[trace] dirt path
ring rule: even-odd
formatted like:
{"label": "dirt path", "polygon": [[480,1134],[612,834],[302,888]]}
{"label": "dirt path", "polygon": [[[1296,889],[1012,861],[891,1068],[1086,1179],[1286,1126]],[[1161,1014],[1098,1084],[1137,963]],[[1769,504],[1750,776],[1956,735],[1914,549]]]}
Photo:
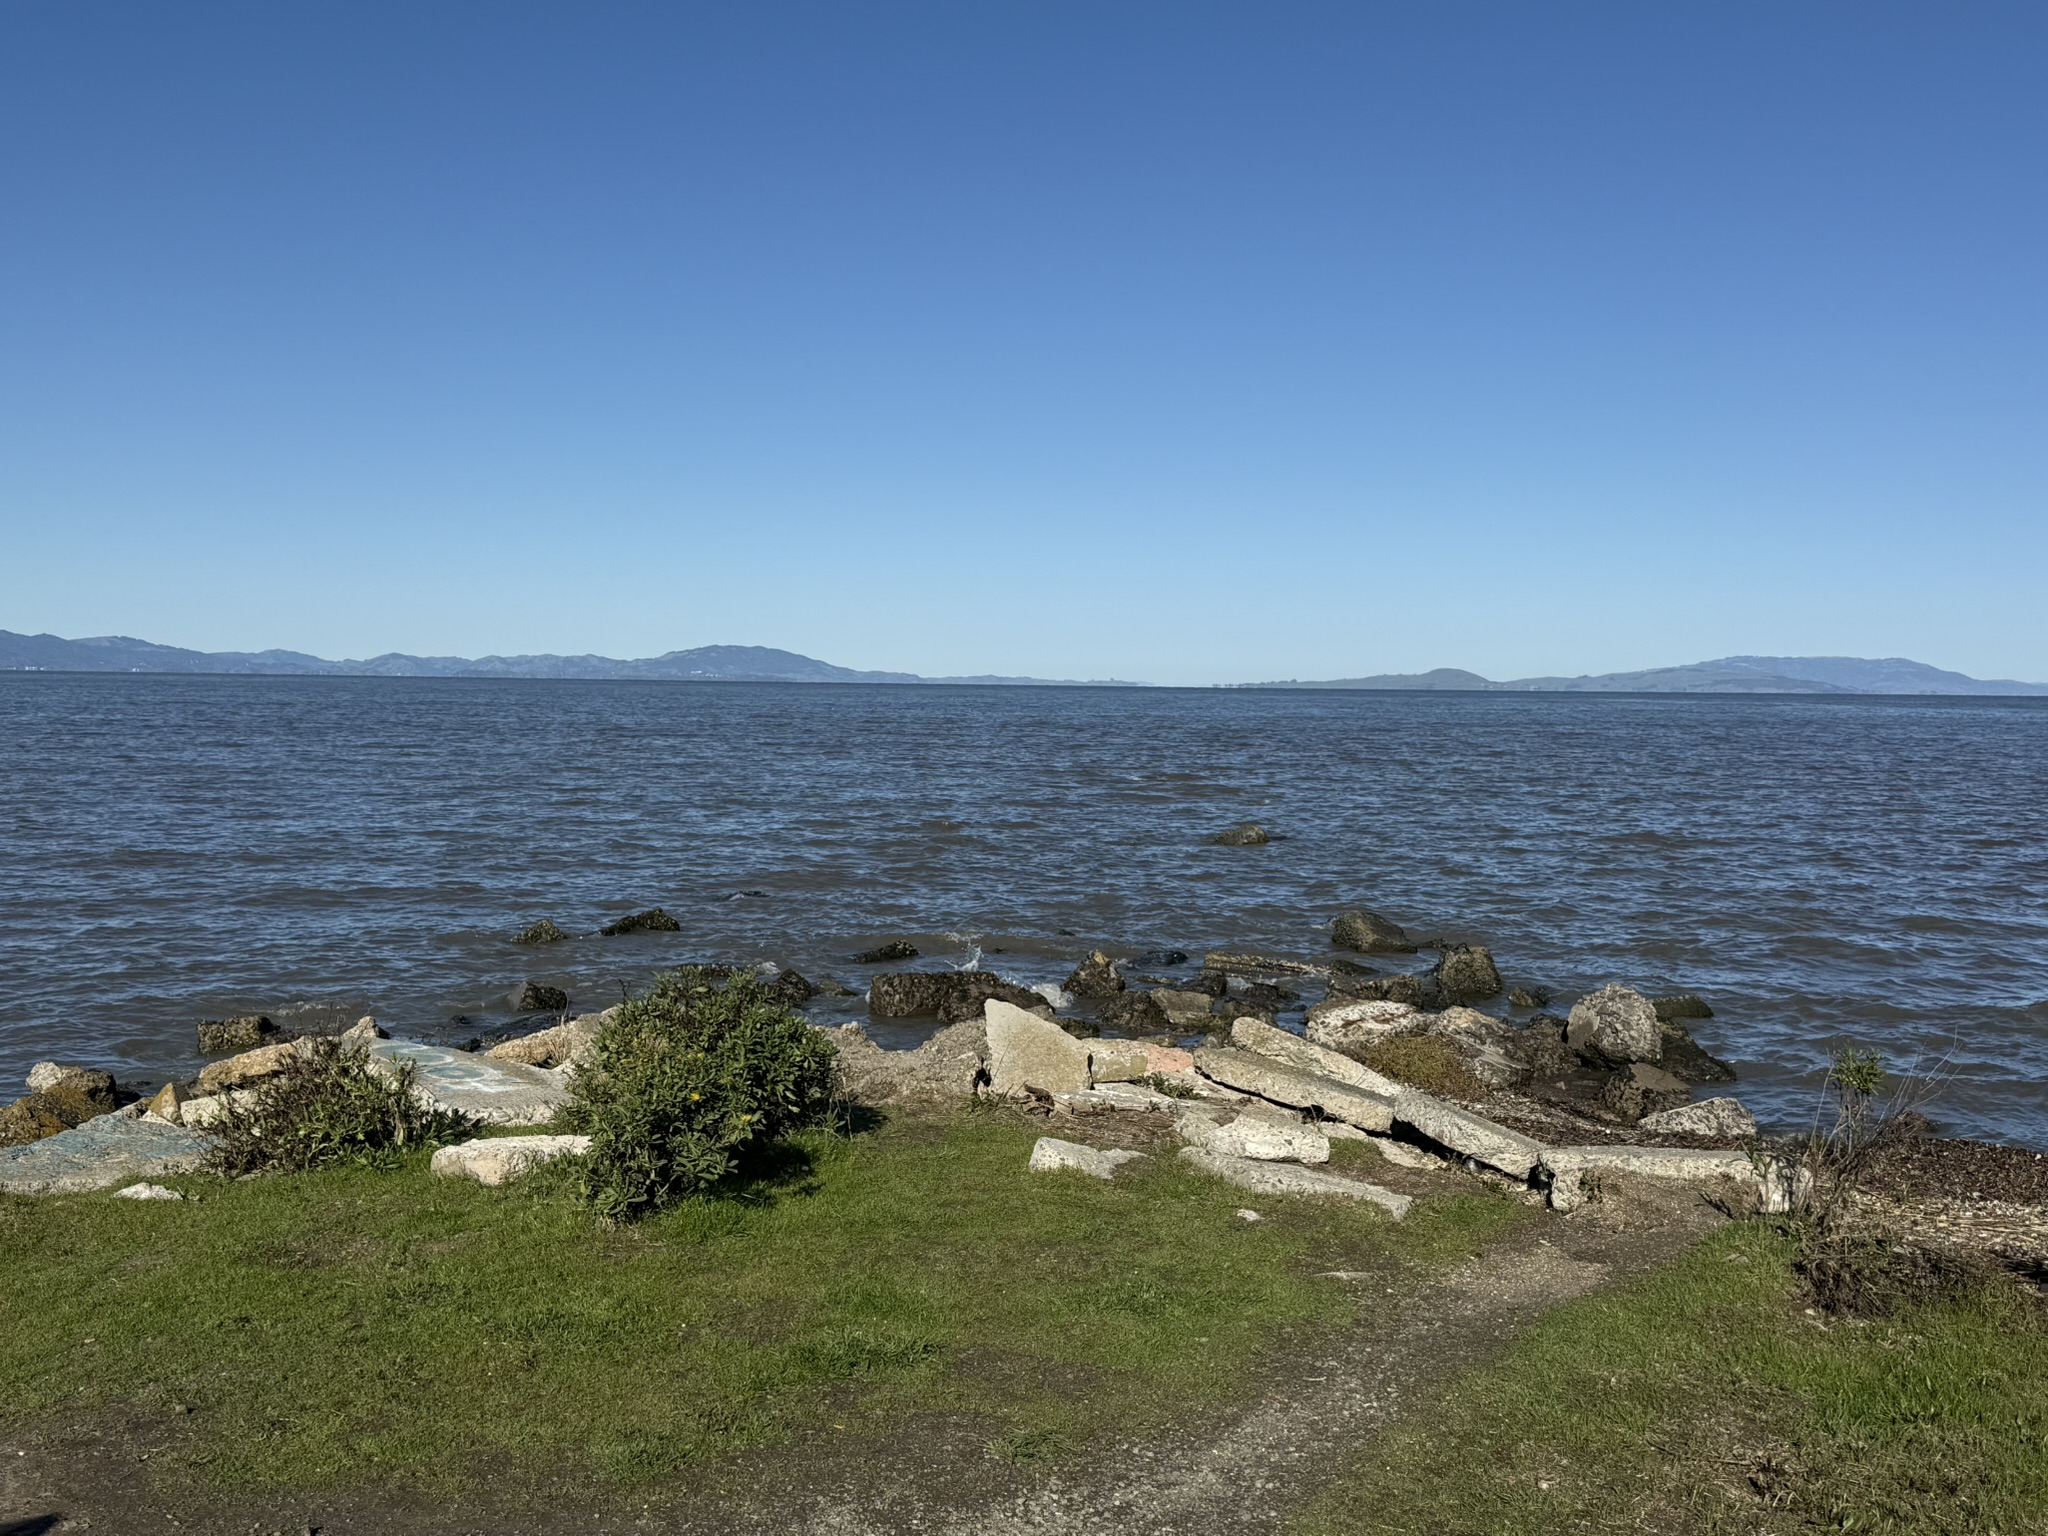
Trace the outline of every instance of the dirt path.
{"label": "dirt path", "polygon": [[1012,1467],[987,1457],[978,1425],[928,1422],[890,1445],[786,1445],[715,1471],[689,1489],[672,1488],[623,1505],[566,1481],[503,1500],[484,1495],[453,1506],[366,1490],[348,1495],[200,1496],[168,1490],[150,1475],[163,1428],[123,1423],[30,1431],[0,1438],[0,1536],[89,1531],[284,1533],[545,1536],[624,1531],[809,1533],[813,1536],[1101,1536],[1230,1536],[1272,1533],[1343,1468],[1364,1437],[1491,1355],[1549,1309],[1664,1263],[1720,1220],[1696,1197],[1677,1193],[1525,1224],[1446,1276],[1420,1286],[1398,1274],[1329,1280],[1379,1292],[1364,1321],[1295,1358],[1269,1362],[1251,1405],[1205,1422],[1182,1443],[1115,1446],[1046,1471]]}

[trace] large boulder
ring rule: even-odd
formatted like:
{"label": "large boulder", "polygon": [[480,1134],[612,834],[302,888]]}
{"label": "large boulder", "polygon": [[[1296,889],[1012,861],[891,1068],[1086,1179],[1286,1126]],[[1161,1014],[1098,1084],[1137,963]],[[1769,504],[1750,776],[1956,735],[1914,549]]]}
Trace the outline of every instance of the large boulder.
{"label": "large boulder", "polygon": [[136,1105],[127,1110],[106,1114],[28,1145],[0,1148],[0,1192],[25,1195],[78,1193],[198,1170],[207,1149],[206,1139],[192,1131],[141,1115]]}
{"label": "large boulder", "polygon": [[997,1096],[1021,1096],[1036,1091],[1048,1094],[1083,1090],[1091,1087],[1089,1044],[1074,1038],[1056,1024],[1000,999],[990,998],[985,1005],[984,1018],[987,1034],[990,1087]]}
{"label": "large boulder", "polygon": [[1756,1136],[1758,1127],[1750,1112],[1735,1098],[1723,1096],[1687,1104],[1644,1116],[1638,1129],[1652,1134],[1692,1137],[1703,1139],[1747,1139]]}
{"label": "large boulder", "polygon": [[277,1027],[267,1016],[249,1015],[226,1019],[201,1021],[196,1027],[198,1051],[204,1055],[217,1055],[254,1049],[278,1033]]}
{"label": "large boulder", "polygon": [[1357,1054],[1385,1039],[1420,1033],[1427,1027],[1428,1018],[1409,1003],[1386,1000],[1345,998],[1327,1000],[1309,1010],[1304,1031],[1309,1041],[1332,1050]]}
{"label": "large boulder", "polygon": [[1383,916],[1368,909],[1359,908],[1345,912],[1334,921],[1332,928],[1332,943],[1337,947],[1364,953],[1414,953],[1416,948],[1401,927]]}
{"label": "large boulder", "polygon": [[104,1112],[116,1108],[116,1083],[112,1074],[103,1070],[51,1062],[41,1062],[32,1067],[25,1083],[33,1095],[64,1089]]}
{"label": "large boulder", "polygon": [[522,1014],[545,1013],[562,1013],[569,1007],[568,994],[563,989],[528,980],[516,993],[513,1003],[513,1012]]}
{"label": "large boulder", "polygon": [[1446,1005],[1460,1005],[1483,1001],[1499,995],[1503,988],[1502,980],[1490,952],[1482,946],[1458,945],[1444,950],[1432,972],[1438,993]]}
{"label": "large boulder", "polygon": [[987,1074],[988,1038],[985,1023],[974,1020],[943,1028],[914,1050],[888,1051],[874,1043],[857,1022],[826,1031],[836,1046],[835,1078],[840,1096],[852,1102],[877,1107],[895,1104],[922,1103],[959,1105],[970,1101]]}
{"label": "large boulder", "polygon": [[0,1147],[22,1146],[61,1134],[107,1112],[82,1094],[61,1085],[47,1091],[26,1095],[0,1108]]}
{"label": "large boulder", "polygon": [[580,1064],[589,1054],[601,1030],[617,1013],[616,1007],[601,1013],[582,1015],[559,1024],[492,1046],[485,1054],[493,1060],[536,1067],[553,1068]]}
{"label": "large boulder", "polygon": [[907,1018],[936,1015],[949,1023],[965,1022],[980,1016],[985,1002],[996,998],[1010,1005],[1049,1018],[1054,1010],[1041,995],[986,971],[889,972],[872,978],[869,993],[869,1011],[880,1018]]}
{"label": "large boulder", "polygon": [[1126,984],[1113,961],[1105,952],[1092,951],[1077,967],[1064,982],[1064,989],[1078,997],[1089,998],[1103,998],[1112,997],[1124,991]]}
{"label": "large boulder", "polygon": [[1581,1055],[1616,1065],[1656,1061],[1664,1051],[1663,1032],[1651,1002],[1635,989],[1619,984],[1610,984],[1580,999],[1571,1010],[1567,1033],[1568,1044]]}

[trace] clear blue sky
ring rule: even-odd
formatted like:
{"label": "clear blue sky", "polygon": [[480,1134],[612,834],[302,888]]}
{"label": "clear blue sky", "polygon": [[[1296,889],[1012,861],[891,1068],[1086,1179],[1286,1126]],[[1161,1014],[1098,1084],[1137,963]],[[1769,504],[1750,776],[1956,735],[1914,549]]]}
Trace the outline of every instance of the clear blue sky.
{"label": "clear blue sky", "polygon": [[0,2],[0,628],[332,654],[560,651],[637,655],[715,642],[776,644],[855,666],[1204,682],[1465,666],[1497,677],[1622,669],[1741,652],[1907,655],[1981,674],[2048,680],[2048,9],[2037,5],[1408,5],[247,3]]}

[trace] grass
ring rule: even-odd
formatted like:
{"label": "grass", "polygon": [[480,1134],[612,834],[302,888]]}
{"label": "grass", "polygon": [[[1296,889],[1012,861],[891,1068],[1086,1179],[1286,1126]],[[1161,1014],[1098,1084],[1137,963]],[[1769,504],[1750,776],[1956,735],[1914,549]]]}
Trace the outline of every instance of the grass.
{"label": "grass", "polygon": [[1380,1436],[1347,1477],[1294,1525],[1295,1536],[1535,1536],[1551,1532],[1787,1533],[1822,1530],[1987,1536],[2048,1530],[2048,1325],[2037,1300],[2001,1289],[1903,1310],[1878,1322],[1827,1322],[1805,1312],[1792,1274],[1793,1242],[1765,1225],[1730,1227],[1680,1261],[1619,1292],[1567,1305],[1519,1337],[1501,1360],[1459,1381],[1439,1403]]}
{"label": "grass", "polygon": [[1363,1053],[1363,1063],[1386,1076],[1437,1095],[1467,1102],[1482,1101],[1490,1095],[1486,1085],[1472,1072],[1462,1056],[1449,1042],[1431,1035],[1397,1036],[1376,1042]]}
{"label": "grass", "polygon": [[182,1426],[175,1454],[198,1477],[224,1487],[380,1485],[446,1492],[523,1467],[624,1487],[704,1458],[815,1428],[890,1434],[924,1414],[967,1415],[995,1457],[1050,1460],[1099,1433],[1170,1433],[1241,1385],[1250,1360],[1288,1331],[1342,1324],[1354,1303],[1318,1270],[1452,1263],[1526,1212],[1485,1195],[1425,1201],[1399,1226],[1354,1207],[1266,1201],[1261,1223],[1235,1219],[1245,1196],[1155,1156],[1110,1182],[1025,1172],[1035,1127],[1004,1113],[893,1121],[858,1137],[806,1132],[743,1198],[695,1198],[629,1227],[601,1231],[555,1169],[500,1190],[429,1176],[421,1153],[388,1170],[346,1167],[232,1182],[197,1177],[170,1181],[198,1199],[179,1204],[82,1197],[0,1200],[0,1296],[19,1325],[0,1331],[0,1425],[132,1415]]}

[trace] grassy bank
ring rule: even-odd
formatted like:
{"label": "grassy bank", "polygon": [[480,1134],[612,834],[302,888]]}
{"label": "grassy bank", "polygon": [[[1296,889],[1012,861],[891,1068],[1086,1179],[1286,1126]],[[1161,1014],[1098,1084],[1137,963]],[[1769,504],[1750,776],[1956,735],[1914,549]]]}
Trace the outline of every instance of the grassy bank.
{"label": "grassy bank", "polygon": [[1343,1323],[1354,1302],[1317,1271],[1450,1263],[1528,1212],[1482,1193],[1427,1200],[1399,1226],[1358,1208],[1264,1201],[1270,1220],[1238,1221],[1245,1196],[1157,1156],[1108,1182],[1025,1171],[1036,1127],[1004,1112],[900,1121],[854,1138],[808,1132],[744,1199],[696,1199],[639,1224],[605,1232],[543,1174],[501,1191],[429,1176],[421,1156],[394,1170],[341,1169],[240,1181],[173,1180],[197,1201],[148,1203],[93,1197],[0,1200],[0,1295],[14,1324],[0,1333],[0,1424],[111,1413],[182,1425],[176,1458],[215,1484],[331,1486],[370,1480],[449,1489],[476,1475],[546,1465],[625,1485],[700,1457],[801,1432],[875,1432],[924,1412],[966,1413],[985,1423],[992,1454],[1030,1459],[1098,1434],[1163,1428],[1229,1395],[1249,1361],[1284,1330]]}
{"label": "grassy bank", "polygon": [[1991,1292],[1864,1322],[1827,1321],[1805,1311],[1791,1272],[1791,1244],[1762,1225],[1729,1228],[1680,1261],[1623,1290],[1563,1307],[1519,1338],[1502,1360],[1461,1380],[1444,1400],[1376,1439],[1350,1475],[1297,1522],[1295,1536],[1522,1536],[1551,1532],[1796,1532],[1820,1530],[2002,1536],[2048,1531],[2048,1333],[2038,1301]]}

